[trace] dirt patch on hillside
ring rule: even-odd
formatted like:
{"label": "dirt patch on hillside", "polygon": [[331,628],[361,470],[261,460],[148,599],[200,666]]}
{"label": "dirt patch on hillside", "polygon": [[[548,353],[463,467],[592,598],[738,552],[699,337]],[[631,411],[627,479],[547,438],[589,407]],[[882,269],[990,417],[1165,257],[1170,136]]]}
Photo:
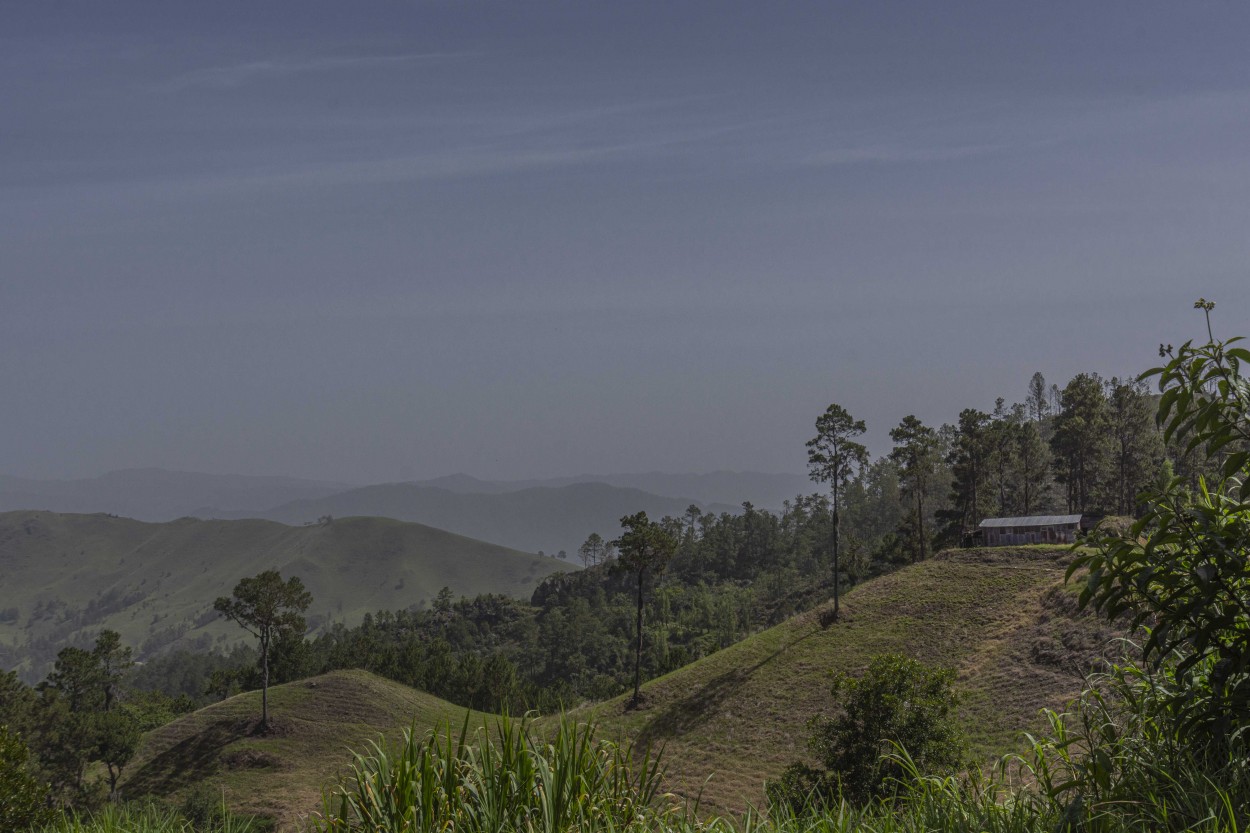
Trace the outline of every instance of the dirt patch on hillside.
{"label": "dirt patch on hillside", "polygon": [[225,768],[231,770],[262,769],[291,769],[288,764],[276,756],[262,750],[250,748],[227,751],[220,758],[221,765]]}

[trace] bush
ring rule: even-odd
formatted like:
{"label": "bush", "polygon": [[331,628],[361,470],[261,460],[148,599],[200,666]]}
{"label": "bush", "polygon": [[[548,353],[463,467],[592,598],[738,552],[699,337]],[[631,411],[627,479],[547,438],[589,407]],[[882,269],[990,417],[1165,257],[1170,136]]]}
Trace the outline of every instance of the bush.
{"label": "bush", "polygon": [[19,736],[10,733],[7,727],[0,725],[0,819],[6,824],[6,829],[21,830],[48,822],[52,818],[47,801],[50,789],[35,778],[29,767],[29,751]]}
{"label": "bush", "polygon": [[[1091,538],[1092,550],[1077,553],[1067,575],[1085,574],[1080,600],[1112,620],[1123,615],[1143,637],[1143,665],[1123,665],[1094,680],[1068,715],[1051,715],[1052,737],[1036,744],[1033,777],[1072,823],[1106,824],[1107,819],[1142,829],[1187,829],[1202,824],[1218,829],[1244,829],[1250,818],[1250,582],[1250,382],[1240,374],[1242,363],[1250,363],[1250,350],[1211,338],[1206,345],[1159,348],[1168,364],[1145,373],[1142,378],[1158,377],[1161,394],[1156,420],[1169,442],[1184,441],[1186,452],[1205,459],[1210,476],[1189,483],[1166,472],[1155,489],[1144,494],[1145,512],[1128,530],[1103,528]],[[1211,303],[1201,299],[1195,305],[1206,313],[1209,337]]]}
{"label": "bush", "polygon": [[963,763],[965,746],[957,721],[953,670],[932,668],[902,655],[874,656],[865,674],[857,679],[844,674],[836,675],[832,691],[834,698],[842,703],[842,711],[834,717],[814,719],[809,746],[824,768],[823,772],[801,763],[792,764],[777,781],[766,786],[770,804],[795,810],[831,804],[841,798],[858,805],[893,793],[900,783],[917,774],[941,774],[957,770]]}
{"label": "bush", "polygon": [[[1145,627],[1144,657],[1157,670],[1171,662],[1178,684],[1168,706],[1191,731],[1224,739],[1250,725],[1250,563],[1250,383],[1240,375],[1241,363],[1250,361],[1250,350],[1232,346],[1234,339],[1196,347],[1187,342],[1173,353],[1161,348],[1172,360],[1142,377],[1158,377],[1161,394],[1157,419],[1168,441],[1181,441],[1217,466],[1210,481],[1200,478],[1196,488],[1173,476],[1145,496],[1146,510],[1127,532],[1104,531],[1093,539],[1094,552],[1076,557],[1068,572],[1088,571],[1081,600],[1112,618],[1125,614],[1134,626]],[[1198,305],[1208,312],[1211,305],[1201,300]]]}

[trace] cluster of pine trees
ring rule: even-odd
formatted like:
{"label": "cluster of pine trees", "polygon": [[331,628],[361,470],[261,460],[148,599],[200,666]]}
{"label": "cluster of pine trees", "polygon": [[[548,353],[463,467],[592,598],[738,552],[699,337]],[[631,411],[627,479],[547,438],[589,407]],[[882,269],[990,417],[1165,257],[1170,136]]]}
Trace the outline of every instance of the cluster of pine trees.
{"label": "cluster of pine trees", "polygon": [[[853,550],[873,541],[877,550],[864,556],[897,560],[900,551],[918,559],[934,548],[963,544],[984,518],[1059,513],[1132,516],[1138,512],[1138,495],[1164,475],[1178,471],[1196,480],[1206,462],[1179,446],[1166,444],[1154,420],[1156,398],[1143,383],[1133,379],[1104,379],[1095,373],[1079,373],[1061,389],[1037,373],[1031,378],[1025,402],[1010,405],[998,398],[993,411],[965,408],[954,423],[931,427],[908,415],[889,433],[895,445],[886,457],[860,465],[847,485],[842,526]],[[871,497],[896,493],[898,512],[872,518],[858,505]],[[878,499],[872,505],[878,509],[886,503]]]}
{"label": "cluster of pine trees", "polygon": [[[141,734],[197,707],[191,698],[171,698],[160,693],[136,690],[125,681],[133,665],[131,648],[123,645],[116,631],[103,630],[91,649],[68,647],[59,651],[53,671],[36,687],[25,686],[13,672],[0,675],[0,726],[29,748],[36,781],[50,798],[69,805],[90,806],[115,793],[122,773],[137,748]],[[89,776],[92,769],[103,770],[103,779]]]}

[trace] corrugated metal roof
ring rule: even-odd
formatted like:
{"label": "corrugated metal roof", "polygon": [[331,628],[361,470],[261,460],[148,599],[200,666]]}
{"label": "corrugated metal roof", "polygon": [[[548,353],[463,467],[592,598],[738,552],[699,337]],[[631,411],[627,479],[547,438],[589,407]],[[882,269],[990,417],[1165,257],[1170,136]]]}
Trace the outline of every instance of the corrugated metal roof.
{"label": "corrugated metal roof", "polygon": [[1078,514],[1076,515],[1029,516],[1000,518],[987,518],[980,522],[979,527],[1013,527],[1050,526],[1078,524],[1083,516]]}

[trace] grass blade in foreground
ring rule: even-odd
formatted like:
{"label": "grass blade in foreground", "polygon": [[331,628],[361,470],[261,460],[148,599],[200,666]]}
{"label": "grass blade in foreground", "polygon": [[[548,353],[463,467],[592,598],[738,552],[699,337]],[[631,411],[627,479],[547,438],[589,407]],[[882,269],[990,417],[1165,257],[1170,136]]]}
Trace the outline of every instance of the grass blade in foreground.
{"label": "grass blade in foreground", "polygon": [[375,743],[370,754],[358,755],[346,783],[324,797],[323,812],[313,819],[313,828],[324,833],[391,831],[418,833],[452,830],[464,833],[505,833],[509,831],[620,830],[643,829],[644,823],[659,816],[651,807],[657,797],[662,770],[648,753],[635,758],[632,747],[596,739],[593,726],[563,722],[551,742],[534,738],[525,722],[501,718],[493,725],[486,724],[468,737],[467,724],[456,737],[450,727],[420,735],[409,729],[399,745],[387,749]]}

